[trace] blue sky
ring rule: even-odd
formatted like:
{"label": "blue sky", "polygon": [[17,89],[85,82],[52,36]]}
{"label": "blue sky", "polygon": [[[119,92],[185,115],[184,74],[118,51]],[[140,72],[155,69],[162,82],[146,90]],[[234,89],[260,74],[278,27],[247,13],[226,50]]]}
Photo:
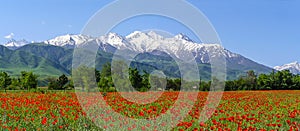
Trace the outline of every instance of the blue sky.
{"label": "blue sky", "polygon": [[[300,46],[299,42],[300,36],[300,0],[186,0],[203,12],[214,26],[219,35],[222,42],[223,46],[233,52],[238,53],[253,60],[266,65],[271,66],[281,65],[295,61],[300,61]],[[3,44],[9,40],[3,37],[13,34],[13,39],[25,39],[29,41],[39,41],[49,39],[59,35],[68,34],[78,34],[82,29],[92,15],[112,1],[104,0],[13,0],[5,0],[0,2],[0,43]],[[134,30],[140,30],[159,29],[167,31],[173,34],[184,33],[196,39],[190,31],[181,25],[173,21],[160,17],[145,16],[131,19],[124,22],[115,28],[113,31],[122,35],[126,35],[130,33]]]}

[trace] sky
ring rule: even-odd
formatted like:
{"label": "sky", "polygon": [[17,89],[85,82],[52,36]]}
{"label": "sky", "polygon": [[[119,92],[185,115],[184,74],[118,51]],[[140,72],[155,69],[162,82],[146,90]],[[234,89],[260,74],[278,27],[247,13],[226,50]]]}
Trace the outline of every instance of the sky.
{"label": "sky", "polygon": [[[216,30],[225,48],[233,52],[240,54],[257,62],[271,67],[296,61],[300,61],[300,46],[299,42],[300,36],[300,0],[186,0],[190,3],[204,13]],[[114,1],[104,0],[12,0],[4,0],[0,2],[0,44],[3,44],[12,38],[17,40],[24,39],[31,41],[41,41],[50,39],[60,35],[69,34],[79,34],[90,18],[99,10]],[[179,33],[183,33],[189,36],[196,41],[200,41],[188,28],[175,21],[163,17],[153,16],[142,16],[127,20],[116,26],[112,31],[122,35],[127,35],[136,30],[163,30],[175,35]],[[140,5],[146,8],[147,5]]]}

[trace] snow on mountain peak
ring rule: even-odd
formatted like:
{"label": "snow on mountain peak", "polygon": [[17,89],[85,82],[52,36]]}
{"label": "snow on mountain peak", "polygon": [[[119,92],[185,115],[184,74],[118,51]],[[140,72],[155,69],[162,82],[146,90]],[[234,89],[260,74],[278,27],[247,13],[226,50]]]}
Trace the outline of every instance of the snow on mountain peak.
{"label": "snow on mountain peak", "polygon": [[146,33],[139,31],[134,31],[134,32],[126,36],[125,38],[130,40],[131,39],[136,39],[138,38],[141,39],[139,38],[144,39],[161,39],[164,37],[160,35],[154,31],[150,31]]}
{"label": "snow on mountain peak", "polygon": [[66,35],[60,36],[53,38],[55,39],[51,39],[43,42],[46,44],[48,44],[56,46],[73,46],[81,44],[90,40],[94,38],[84,35],[74,35],[68,34]]}
{"label": "snow on mountain peak", "polygon": [[144,35],[145,34],[140,31],[134,31],[134,32],[126,36],[125,38],[128,39],[140,37],[140,35]]}
{"label": "snow on mountain peak", "polygon": [[298,61],[293,62],[288,64],[286,64],[282,66],[277,66],[273,68],[280,71],[284,70],[288,70],[292,73],[296,74],[300,74],[300,65]]}
{"label": "snow on mountain peak", "polygon": [[107,36],[108,40],[110,40],[119,41],[119,42],[124,40],[122,36],[121,36],[116,33],[109,33]]}
{"label": "snow on mountain peak", "polygon": [[[239,63],[240,65],[250,63],[254,63],[240,55],[231,52],[225,49],[220,44],[202,43],[193,42],[189,37],[183,34],[177,34],[179,35],[168,37],[171,35],[161,35],[158,33],[153,31],[147,32],[136,31],[124,37],[115,33],[109,33],[105,35],[97,37],[92,37],[84,35],[75,35],[69,34],[61,36],[56,37],[52,39],[44,41],[45,44],[49,44],[51,45],[72,48],[79,46],[84,46],[89,43],[98,44],[99,46],[99,50],[102,50],[106,52],[115,53],[116,49],[123,50],[127,51],[127,50],[138,53],[144,53],[146,52],[151,53],[154,51],[165,53],[178,58],[184,60],[191,58],[190,54],[197,62],[202,63],[210,63],[211,58],[220,56],[224,56],[230,63]],[[19,47],[26,44],[18,43],[17,45],[15,40],[10,43],[6,44],[6,46],[17,46]],[[28,41],[24,43],[29,43]],[[300,70],[300,66],[298,69]]]}
{"label": "snow on mountain peak", "polygon": [[165,37],[153,31],[147,32],[136,31],[124,37],[116,33],[109,33],[105,35],[96,38],[84,35],[75,35],[69,34],[61,36],[56,37],[52,39],[44,41],[44,43],[56,46],[66,47],[70,47],[72,48],[89,43],[90,42],[99,44],[100,49],[107,50],[122,49],[126,49],[137,52],[141,53],[142,52],[151,52],[157,50],[168,52],[174,55],[179,58],[183,56],[184,52],[190,52],[195,54],[195,59],[204,63],[209,63],[210,53],[213,56],[218,56],[222,55],[230,58],[234,57],[238,57],[240,56],[223,49],[225,48],[218,44],[204,44],[194,42],[187,36],[183,34],[179,34],[173,37]]}
{"label": "snow on mountain peak", "polygon": [[101,43],[104,44],[108,44],[119,47],[123,47],[126,46],[127,41],[123,38],[124,37],[116,33],[108,33],[108,34],[104,36],[101,36],[98,38],[99,42],[98,40],[99,44],[98,42],[99,46]]}
{"label": "snow on mountain peak", "polygon": [[12,39],[5,44],[3,45],[11,49],[15,49],[23,46],[30,43],[31,42],[26,41],[25,39],[19,40],[18,41],[13,39]]}
{"label": "snow on mountain peak", "polygon": [[189,37],[182,33],[179,34],[174,37],[175,38],[179,40],[183,40],[191,42],[193,42]]}
{"label": "snow on mountain peak", "polygon": [[154,39],[162,39],[163,37],[155,32],[153,31],[151,31],[145,34],[149,35],[148,36],[153,38]]}

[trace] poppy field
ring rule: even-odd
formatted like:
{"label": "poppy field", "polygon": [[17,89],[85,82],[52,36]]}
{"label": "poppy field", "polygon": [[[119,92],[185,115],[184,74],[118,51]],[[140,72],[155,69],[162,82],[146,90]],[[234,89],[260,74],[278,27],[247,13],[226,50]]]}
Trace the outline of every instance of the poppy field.
{"label": "poppy field", "polygon": [[[243,130],[247,131],[266,130],[285,130],[298,131],[300,128],[300,91],[236,91],[234,92],[224,92],[221,100],[218,106],[214,111],[210,119],[205,122],[199,122],[198,120],[207,98],[209,92],[199,92],[197,99],[194,105],[185,117],[177,123],[173,130],[228,130]],[[26,131],[37,130],[102,130],[111,127],[115,127],[128,130],[156,130],[158,126],[162,127],[168,123],[160,123],[160,125],[148,125],[141,126],[126,121],[126,118],[119,123],[120,119],[115,119],[104,114],[97,116],[91,116],[85,112],[77,98],[76,92],[48,92],[44,93],[24,92],[0,92],[0,126],[1,130],[22,130]],[[103,95],[103,98],[112,110],[106,112],[116,112],[127,118],[136,119],[150,119],[158,117],[168,111],[175,103],[178,98],[179,92],[164,92],[155,102],[144,104],[139,104],[125,100],[117,91]],[[97,121],[89,118],[96,118],[101,119],[108,123],[101,128],[95,125]],[[86,102],[89,107],[93,104],[94,99],[87,97]],[[176,114],[177,110],[171,110],[172,114]],[[184,102],[181,107],[185,107]]]}

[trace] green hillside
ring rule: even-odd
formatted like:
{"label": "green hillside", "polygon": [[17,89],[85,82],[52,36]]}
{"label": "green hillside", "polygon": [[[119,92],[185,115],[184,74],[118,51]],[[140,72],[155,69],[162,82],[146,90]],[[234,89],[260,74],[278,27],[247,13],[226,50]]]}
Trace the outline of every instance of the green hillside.
{"label": "green hillside", "polygon": [[[37,43],[35,44],[29,44],[15,50],[11,50],[1,45],[0,46],[0,71],[4,71],[8,72],[11,76],[18,76],[21,71],[32,71],[36,74],[40,76],[40,78],[56,77],[62,74],[70,75],[72,66],[73,49],[60,47],[41,43]],[[131,63],[131,67],[135,67],[142,71],[152,72],[154,70],[160,70],[164,72],[167,77],[172,78],[178,78],[182,75],[176,62],[172,57],[165,53],[161,52],[154,52],[156,51],[148,53],[142,53],[136,56]],[[244,60],[250,64],[245,63],[241,65],[234,60],[227,60],[227,79],[231,80],[236,79],[240,76],[244,74],[249,70],[253,70],[259,73],[267,73],[271,71],[271,69],[266,67],[267,66],[260,65],[252,61]],[[110,62],[114,53],[101,51],[99,49],[96,59],[96,69],[101,70],[103,64]],[[198,67],[201,79],[206,80],[211,80],[211,68],[210,64],[198,63]],[[87,52],[82,51],[83,54]]]}

